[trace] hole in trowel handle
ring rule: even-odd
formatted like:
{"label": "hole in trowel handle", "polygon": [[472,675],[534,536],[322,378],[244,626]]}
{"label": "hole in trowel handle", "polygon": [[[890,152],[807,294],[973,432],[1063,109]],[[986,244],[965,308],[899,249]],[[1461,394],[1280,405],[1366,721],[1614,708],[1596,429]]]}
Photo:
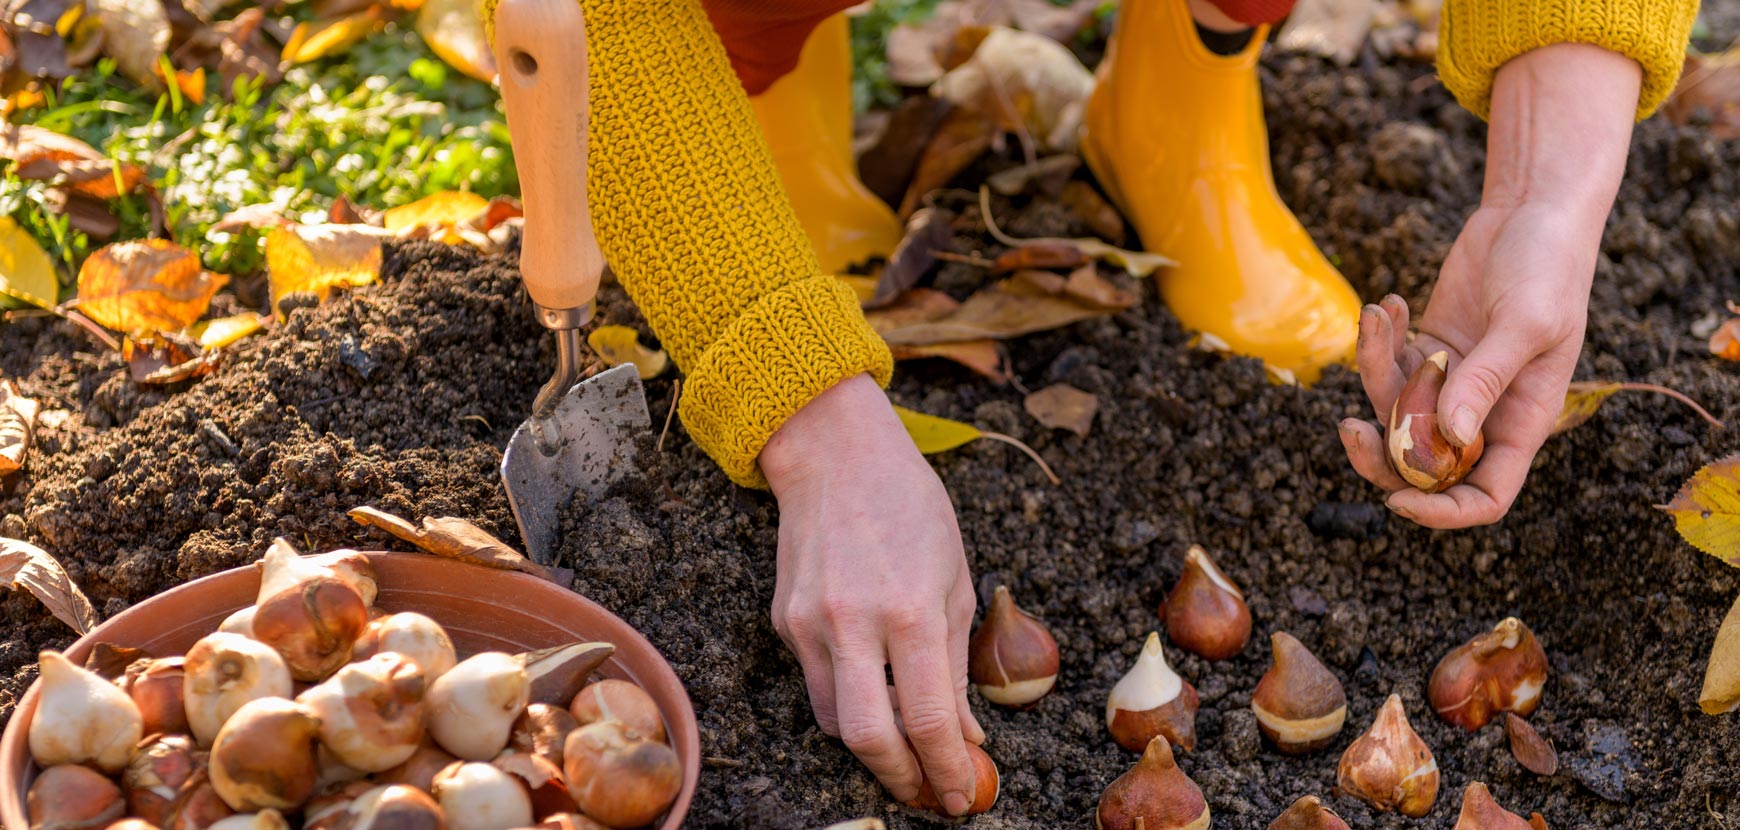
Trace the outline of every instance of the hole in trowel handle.
{"label": "hole in trowel handle", "polygon": [[522,49],[513,49],[510,55],[510,59],[517,73],[523,76],[534,76],[538,71],[538,63],[535,57]]}

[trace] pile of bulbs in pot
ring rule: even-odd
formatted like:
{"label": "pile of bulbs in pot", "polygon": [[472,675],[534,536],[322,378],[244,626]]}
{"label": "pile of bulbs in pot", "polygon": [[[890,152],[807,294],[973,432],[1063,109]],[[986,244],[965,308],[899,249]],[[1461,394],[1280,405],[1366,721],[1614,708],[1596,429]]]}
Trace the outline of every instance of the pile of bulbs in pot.
{"label": "pile of bulbs in pot", "polygon": [[302,558],[280,539],[263,558],[259,599],[179,657],[139,659],[113,682],[50,651],[41,654],[41,702],[29,726],[28,747],[41,770],[26,797],[32,830],[390,830],[502,830],[536,826],[566,830],[647,827],[666,812],[681,788],[682,769],[654,700],[632,682],[589,678],[615,651],[610,643],[581,643],[522,654],[483,652],[461,660],[440,624],[419,613],[386,613],[374,607],[376,584],[367,557],[351,550]]}
{"label": "pile of bulbs in pot", "polygon": [[[1130,669],[1112,688],[1105,707],[1105,724],[1116,744],[1141,758],[1102,793],[1095,818],[1098,830],[1204,830],[1210,827],[1210,809],[1199,787],[1177,766],[1175,752],[1195,750],[1198,694],[1167,662],[1161,635],[1150,633]],[[1544,650],[1528,627],[1513,616],[1446,654],[1432,673],[1425,696],[1439,718],[1473,732],[1502,716],[1513,753],[1525,767],[1540,775],[1552,775],[1558,762],[1551,746],[1524,719],[1538,708],[1549,668]],[[1305,755],[1329,748],[1343,730],[1349,710],[1341,681],[1300,641],[1282,630],[1272,634],[1272,665],[1254,689],[1250,704],[1261,736],[1282,754]],[[1336,791],[1379,810],[1416,818],[1426,816],[1437,800],[1440,776],[1432,751],[1411,726],[1401,696],[1391,694],[1365,731],[1340,755]],[[1056,683],[1061,658],[1054,638],[1040,622],[1019,609],[1006,588],[998,586],[970,643],[969,675],[984,697],[995,704],[1018,709],[1035,705]],[[1213,662],[1233,657],[1247,646],[1253,622],[1241,590],[1199,546],[1187,552],[1182,575],[1159,611],[1171,644]],[[1427,492],[1440,492],[1462,480],[1480,455],[1481,441],[1459,450],[1441,435],[1433,411],[1445,377],[1446,355],[1430,357],[1404,388],[1390,417],[1390,462],[1411,482]],[[1539,813],[1526,820],[1498,805],[1484,784],[1474,781],[1464,791],[1456,830],[1546,830]],[[1269,830],[1349,830],[1319,796],[1307,794],[1275,818]],[[996,767],[983,751],[971,746],[980,775],[979,792],[996,793]],[[990,809],[981,797],[971,811]]]}

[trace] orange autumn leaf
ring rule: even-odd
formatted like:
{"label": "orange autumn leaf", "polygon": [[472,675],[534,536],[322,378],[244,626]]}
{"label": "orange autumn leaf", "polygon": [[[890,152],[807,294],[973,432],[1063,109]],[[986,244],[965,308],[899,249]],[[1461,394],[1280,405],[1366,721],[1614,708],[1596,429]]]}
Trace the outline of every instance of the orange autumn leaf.
{"label": "orange autumn leaf", "polygon": [[470,219],[489,207],[489,201],[475,193],[447,191],[431,195],[405,205],[386,210],[382,215],[383,226],[388,230],[399,233],[424,225],[451,226]]}
{"label": "orange autumn leaf", "polygon": [[1733,318],[1722,323],[1711,335],[1709,341],[1709,348],[1712,354],[1722,359],[1730,361],[1740,361],[1740,318]]}
{"label": "orange autumn leaf", "polygon": [[274,229],[268,233],[265,246],[271,306],[281,320],[280,302],[286,295],[302,292],[313,294],[318,300],[324,300],[334,288],[357,287],[371,283],[377,278],[383,257],[382,241],[393,236],[390,232],[364,225],[301,225]]}
{"label": "orange autumn leaf", "polygon": [[1671,397],[1685,404],[1718,430],[1724,427],[1723,423],[1690,398],[1672,389],[1652,384],[1621,383],[1595,381],[1573,382],[1567,389],[1565,402],[1550,434],[1555,434],[1569,430],[1589,420],[1607,399],[1621,391],[1640,391],[1657,393]]}
{"label": "orange autumn leaf", "polygon": [[1698,470],[1682,487],[1671,502],[1656,507],[1674,517],[1676,529],[1685,540],[1698,549],[1740,568],[1740,453],[1724,457]]}
{"label": "orange autumn leaf", "polygon": [[989,339],[937,343],[911,346],[897,345],[889,346],[895,360],[938,358],[952,361],[996,383],[1006,383],[1010,377],[1003,357],[994,341]]}
{"label": "orange autumn leaf", "polygon": [[26,454],[33,440],[35,422],[39,407],[35,400],[24,397],[10,380],[0,378],[0,479],[23,468]]}
{"label": "orange autumn leaf", "polygon": [[79,272],[77,306],[81,312],[105,327],[137,338],[184,329],[203,316],[217,290],[229,282],[227,276],[206,271],[195,253],[166,240],[150,239],[110,244],[88,256]]}
{"label": "orange autumn leaf", "polygon": [[314,23],[306,22],[299,23],[292,32],[283,49],[281,60],[286,65],[300,64],[343,53],[375,32],[384,24],[382,7],[372,5],[362,11],[334,20]]}
{"label": "orange autumn leaf", "polygon": [[498,69],[474,0],[425,0],[418,14],[415,28],[433,52],[445,62],[469,76],[487,83],[494,83]]}
{"label": "orange autumn leaf", "polygon": [[35,125],[8,125],[0,129],[0,158],[13,162],[12,173],[21,179],[61,184],[76,192],[99,199],[113,198],[136,189],[145,178],[145,170],[137,165],[116,162],[83,141]]}

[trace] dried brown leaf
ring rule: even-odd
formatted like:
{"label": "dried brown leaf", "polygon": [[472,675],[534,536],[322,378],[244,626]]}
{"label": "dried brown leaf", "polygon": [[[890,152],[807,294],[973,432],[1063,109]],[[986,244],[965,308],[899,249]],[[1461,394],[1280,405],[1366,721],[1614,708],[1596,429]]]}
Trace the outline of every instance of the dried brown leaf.
{"label": "dried brown leaf", "polygon": [[0,479],[23,468],[27,452],[33,441],[35,420],[39,409],[37,401],[23,396],[10,380],[0,379]]}
{"label": "dried brown leaf", "polygon": [[73,71],[67,52],[67,40],[56,30],[55,25],[74,4],[74,0],[27,0],[16,5],[8,4],[7,12],[0,24],[13,47],[13,53],[6,62],[9,67],[27,77],[57,79],[69,77]]}
{"label": "dried brown leaf", "polygon": [[1675,124],[1706,123],[1712,135],[1719,139],[1740,138],[1740,46],[1718,54],[1691,54],[1687,56],[1680,81],[1662,108],[1662,113]]}
{"label": "dried brown leaf", "polygon": [[0,538],[0,581],[14,589],[22,587],[36,597],[55,617],[68,625],[81,636],[89,632],[98,622],[97,614],[89,601],[55,558],[40,548],[20,540]]}
{"label": "dried brown leaf", "polygon": [[1066,242],[1073,244],[1088,256],[1123,267],[1131,276],[1138,277],[1148,276],[1161,267],[1175,266],[1176,262],[1160,254],[1125,250],[1093,238],[1062,239],[1049,237],[1025,239],[1019,239],[1009,236],[998,227],[990,205],[990,191],[988,187],[981,187],[979,197],[982,218],[989,233],[1000,242],[1011,247],[1019,247]]}
{"label": "dried brown leaf", "polygon": [[572,582],[572,572],[565,569],[543,567],[531,561],[488,532],[465,520],[451,517],[424,518],[420,528],[405,519],[362,505],[349,511],[348,515],[359,524],[383,530],[431,554],[496,569],[517,571],[566,586]]}
{"label": "dried brown leaf", "polygon": [[858,154],[858,170],[861,181],[876,195],[891,205],[901,201],[913,176],[920,157],[936,132],[953,107],[949,102],[927,95],[907,97],[894,109],[866,148]]}
{"label": "dried brown leaf", "polygon": [[1086,303],[1112,311],[1122,311],[1135,306],[1139,298],[1135,293],[1118,286],[1110,280],[1100,275],[1094,265],[1090,263],[1082,266],[1071,273],[1063,286],[1064,293]]}
{"label": "dried brown leaf", "polygon": [[949,342],[912,346],[896,345],[889,346],[895,360],[938,358],[952,361],[996,383],[1006,383],[1010,378],[1005,361],[994,340],[987,339]]}
{"label": "dried brown leaf", "polygon": [[1044,36],[1006,28],[994,28],[965,63],[949,71],[932,86],[932,93],[962,107],[995,114],[1000,129],[1031,137],[1043,151],[1070,152],[1076,148],[1087,101],[1094,87],[1094,77],[1068,48]]}
{"label": "dried brown leaf", "polygon": [[71,227],[84,233],[95,241],[104,241],[113,237],[119,230],[120,220],[109,208],[104,200],[63,188],[55,187],[45,191],[44,205],[48,210],[66,217]]}
{"label": "dried brown leaf", "polygon": [[1077,245],[1067,240],[1054,240],[1012,248],[996,257],[991,272],[1000,274],[1023,270],[1040,270],[1051,269],[1066,270],[1078,268],[1088,262],[1088,258]]}
{"label": "dried brown leaf", "polygon": [[238,208],[226,214],[209,228],[209,232],[233,233],[246,228],[267,229],[292,225],[293,221],[284,216],[280,207],[270,203],[257,203]]}
{"label": "dried brown leaf", "polygon": [[897,25],[889,34],[887,48],[889,78],[896,83],[911,86],[930,85],[964,58],[956,41],[961,29],[971,27],[1009,27],[1035,33],[1057,41],[1068,41],[1082,30],[1103,0],[1076,0],[1068,5],[1058,6],[1046,0],[947,0],[937,6],[930,18],[922,23]]}
{"label": "dried brown leaf", "polygon": [[1521,765],[1540,776],[1549,777],[1556,773],[1558,766],[1557,754],[1550,741],[1544,738],[1524,719],[1513,713],[1507,713],[1504,727],[1512,754]]}
{"label": "dried brown leaf", "polygon": [[171,28],[161,2],[157,0],[87,0],[101,27],[104,51],[115,60],[118,69],[133,81],[151,90],[162,89],[162,83],[156,70],[160,58],[169,47]]}
{"label": "dried brown leaf", "polygon": [[1349,65],[1360,52],[1373,26],[1379,7],[1377,0],[1298,0],[1277,38],[1277,46],[1286,50],[1307,52],[1329,58],[1343,66]]}
{"label": "dried brown leaf", "polygon": [[148,385],[175,383],[206,375],[215,371],[223,356],[220,350],[201,351],[198,344],[178,337],[156,337],[146,341],[124,340],[122,346],[122,358],[128,362],[130,375],[135,382]]}
{"label": "dried brown leaf", "polygon": [[875,291],[864,307],[873,309],[889,305],[915,285],[936,262],[935,251],[946,249],[951,240],[953,213],[936,208],[921,208],[907,220],[905,234],[878,276]]}
{"label": "dried brown leaf", "polygon": [[910,346],[982,339],[1004,339],[1059,327],[1083,320],[1112,313],[1109,309],[1085,303],[1063,291],[1066,281],[1062,276],[1042,272],[1024,271],[980,290],[952,311],[940,317],[889,327],[879,332],[889,344]]}
{"label": "dried brown leaf", "polygon": [[1048,428],[1068,430],[1083,438],[1089,433],[1098,405],[1096,396],[1067,384],[1060,383],[1049,386],[1027,395],[1023,402],[1024,409],[1040,423]]}
{"label": "dried brown leaf", "polygon": [[1094,234],[1112,245],[1123,246],[1126,236],[1125,221],[1121,213],[1091,185],[1079,180],[1072,180],[1064,184],[1061,193],[1061,201],[1075,213]]}
{"label": "dried brown leaf", "polygon": [[137,165],[119,164],[83,141],[35,125],[7,125],[0,129],[0,158],[13,161],[13,174],[24,180],[51,182],[77,193],[99,199],[109,199],[134,190],[144,181],[145,170]]}
{"label": "dried brown leaf", "polygon": [[442,60],[469,76],[487,83],[493,83],[498,70],[474,0],[426,0],[418,14],[415,28],[429,46]]}
{"label": "dried brown leaf", "polygon": [[999,131],[992,117],[980,111],[966,108],[955,108],[944,119],[920,157],[899,211],[902,216],[909,216],[919,208],[925,196],[943,187],[991,148]]}

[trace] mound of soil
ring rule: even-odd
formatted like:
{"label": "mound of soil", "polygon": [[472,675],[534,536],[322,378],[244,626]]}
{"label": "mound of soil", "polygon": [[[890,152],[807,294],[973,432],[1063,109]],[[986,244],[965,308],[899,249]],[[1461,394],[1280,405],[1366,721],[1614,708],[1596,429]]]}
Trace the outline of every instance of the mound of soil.
{"label": "mound of soil", "polygon": [[[1238,658],[1212,665],[1171,651],[1175,666],[1200,690],[1199,747],[1180,764],[1204,788],[1220,828],[1259,829],[1301,794],[1332,795],[1336,760],[1391,692],[1399,694],[1444,774],[1437,808],[1421,823],[1374,813],[1347,797],[1331,803],[1356,828],[1451,827],[1465,784],[1482,779],[1510,809],[1542,812],[1556,830],[1703,825],[1740,813],[1740,725],[1696,710],[1706,652],[1740,574],[1683,544],[1656,510],[1699,465],[1740,448],[1734,431],[1713,431],[1679,405],[1649,396],[1617,396],[1587,425],[1549,442],[1512,514],[1496,528],[1437,534],[1388,517],[1376,493],[1348,468],[1334,430],[1340,417],[1371,415],[1354,373],[1334,369],[1313,389],[1271,386],[1257,362],[1194,352],[1173,315],[1144,287],[1144,303],[1130,312],[1011,343],[1014,370],[1029,388],[1063,381],[1098,395],[1100,412],[1087,438],[1042,428],[1021,410],[1021,394],[946,365],[906,364],[892,389],[898,402],[1014,435],[1037,447],[1064,480],[1051,487],[1023,455],[987,441],[933,459],[957,504],[968,554],[984,591],[1001,582],[1054,631],[1064,656],[1059,689],[1030,711],[1009,712],[974,701],[1004,779],[998,807],[970,824],[982,828],[1089,827],[1099,792],[1134,761],[1107,737],[1102,700],[1135,655],[1190,543],[1204,544],[1245,588],[1257,626],[1253,644]],[[421,242],[394,248],[380,283],[292,313],[287,323],[246,343],[215,377],[166,389],[136,387],[120,362],[68,325],[32,318],[0,329],[0,370],[50,410],[27,470],[0,490],[0,534],[35,541],[60,556],[106,617],[187,579],[255,560],[275,535],[308,549],[396,545],[344,518],[345,508],[364,503],[405,515],[460,515],[516,539],[495,466],[554,359],[517,286],[514,261]],[[944,824],[895,804],[841,745],[815,729],[798,668],[769,625],[778,513],[771,497],[732,486],[676,427],[645,467],[598,505],[570,512],[562,555],[580,590],[642,629],[672,662],[696,702],[707,760],[689,827],[801,829],[874,814],[898,830]],[[1483,131],[1419,65],[1371,65],[1344,70],[1307,57],[1269,56],[1263,68],[1279,189],[1365,298],[1397,291],[1421,309],[1446,250],[1479,196]],[[1655,120],[1642,125],[1599,268],[1580,378],[1661,382],[1690,394],[1722,418],[1740,418],[1740,373],[1708,355],[1699,332],[1740,289],[1740,146]],[[1439,722],[1422,701],[1427,674],[1443,652],[1512,613],[1524,617],[1545,643],[1554,671],[1535,725],[1560,748],[1562,771],[1544,780],[1511,759],[1496,725],[1472,736]],[[1277,629],[1299,636],[1344,680],[1350,724],[1328,752],[1284,758],[1261,743],[1248,704]],[[0,598],[0,705],[6,712],[33,677],[35,652],[73,639],[30,596]],[[1087,233],[1057,201],[1025,196],[993,206],[1014,234]],[[956,251],[995,254],[971,200],[959,197]],[[934,284],[962,294],[985,279],[970,266],[946,265]],[[663,421],[675,393],[668,377],[648,384],[655,424]],[[643,326],[618,289],[607,286],[606,318]],[[1016,162],[1005,157],[962,176],[963,184]]]}

